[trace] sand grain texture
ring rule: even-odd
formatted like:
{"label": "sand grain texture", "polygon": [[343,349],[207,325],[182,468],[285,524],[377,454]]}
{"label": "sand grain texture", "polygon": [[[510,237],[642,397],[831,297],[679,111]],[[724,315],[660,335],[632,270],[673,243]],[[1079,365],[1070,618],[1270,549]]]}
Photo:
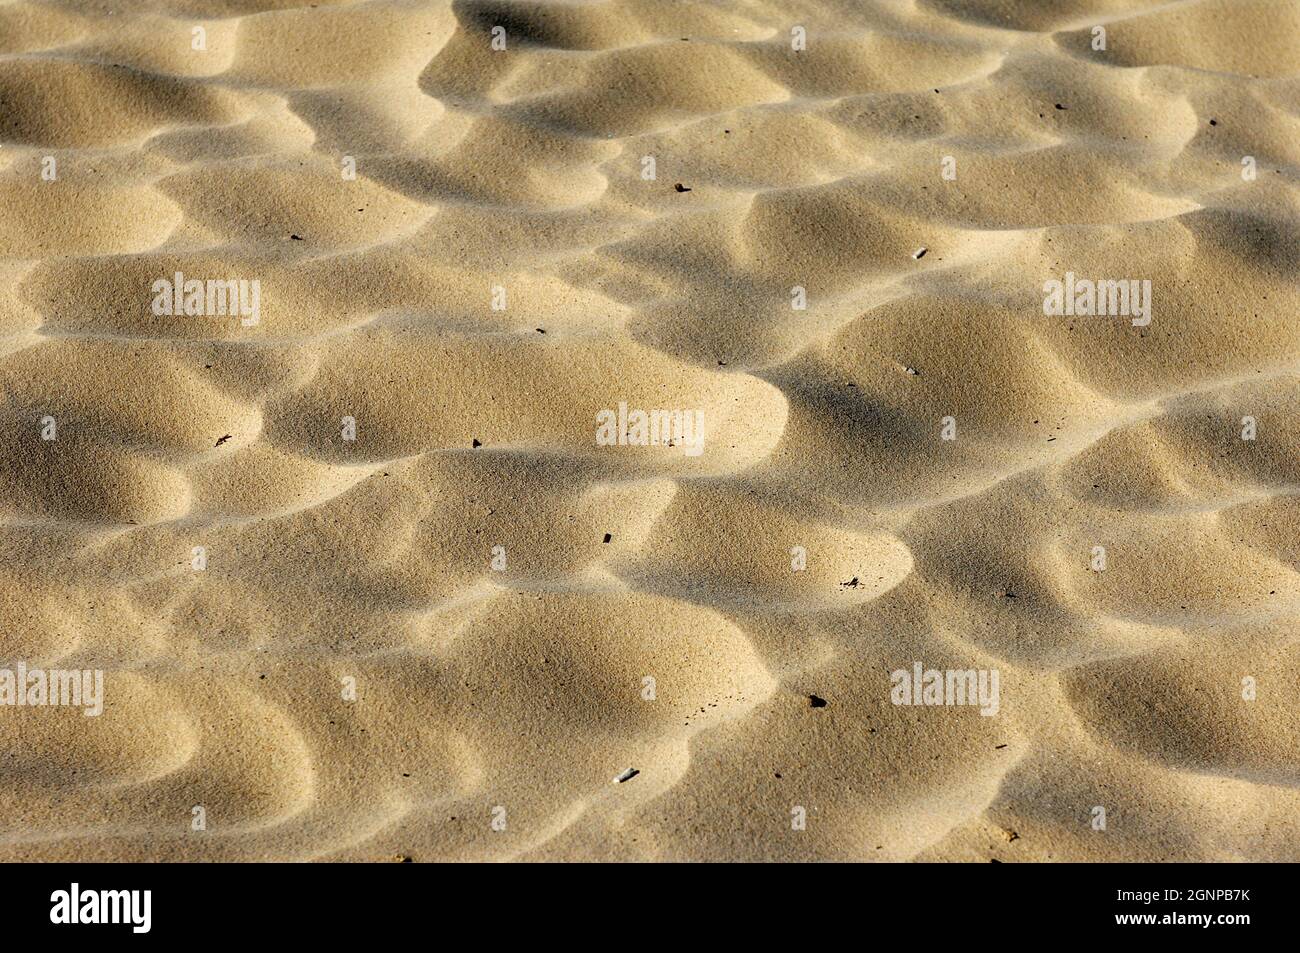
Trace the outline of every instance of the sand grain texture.
{"label": "sand grain texture", "polygon": [[[0,22],[0,662],[105,672],[105,711],[0,706],[0,860],[1300,860],[1300,7],[1292,0],[663,0],[367,0],[361,2],[6,0]],[[1153,320],[1042,314],[1043,284],[1065,274],[1153,281]],[[889,674],[919,661],[939,669],[998,669],[1001,710],[892,705]],[[262,317],[152,314],[150,284],[175,274],[260,281]],[[619,405],[702,412],[705,448],[596,446],[596,413]]]}

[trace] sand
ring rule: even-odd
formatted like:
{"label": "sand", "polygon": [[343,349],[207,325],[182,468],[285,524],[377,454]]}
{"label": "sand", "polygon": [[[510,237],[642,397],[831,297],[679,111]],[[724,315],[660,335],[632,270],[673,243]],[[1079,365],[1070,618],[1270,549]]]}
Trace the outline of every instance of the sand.
{"label": "sand", "polygon": [[[0,860],[880,860],[885,861],[1300,860],[1300,7],[1291,0],[624,0],[301,3],[290,0],[10,0],[0,4],[0,666],[28,674],[0,693]],[[102,711],[23,694],[33,670],[102,673]],[[1125,282],[1128,310],[1112,284],[1090,309],[1080,282]],[[997,697],[957,697],[966,672]],[[636,414],[660,409],[654,436]]]}

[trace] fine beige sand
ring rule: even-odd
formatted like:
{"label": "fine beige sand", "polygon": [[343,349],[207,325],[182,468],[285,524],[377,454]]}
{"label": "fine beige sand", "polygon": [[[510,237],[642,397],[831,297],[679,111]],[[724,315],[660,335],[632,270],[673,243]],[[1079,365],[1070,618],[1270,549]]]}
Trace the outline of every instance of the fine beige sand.
{"label": "fine beige sand", "polygon": [[[0,668],[103,671],[103,714],[68,705],[0,703],[0,860],[1300,860],[1300,5],[1291,0],[366,0],[4,0],[0,29]],[[1045,282],[1084,279],[1150,281],[1150,323],[1121,314],[1044,314]],[[155,314],[155,282],[186,279],[259,282],[257,323],[224,313]],[[926,669],[998,673],[998,706],[895,704],[893,674]],[[703,420],[703,444],[600,445],[598,415],[621,404]]]}

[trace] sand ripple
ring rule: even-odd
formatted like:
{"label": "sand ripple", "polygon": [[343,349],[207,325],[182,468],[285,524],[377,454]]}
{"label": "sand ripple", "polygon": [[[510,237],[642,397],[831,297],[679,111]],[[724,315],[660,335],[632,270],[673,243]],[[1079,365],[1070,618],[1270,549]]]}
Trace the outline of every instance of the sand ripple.
{"label": "sand ripple", "polygon": [[[1300,233],[1300,8],[1287,0],[920,0],[910,3],[645,2],[145,0],[125,11],[60,0],[0,4],[0,268],[0,619],[13,662],[106,670],[106,713],[0,708],[0,859],[1300,859],[1296,622],[1300,621]],[[937,668],[998,668],[1001,713],[892,706],[888,673],[918,660]],[[1065,273],[1155,281],[1155,320],[1042,316],[1042,283]],[[595,446],[596,413],[618,405],[702,411],[706,451]],[[151,283],[175,274],[260,280],[261,317],[153,314]],[[1090,829],[1093,806],[1108,806],[1108,831]],[[808,49],[790,50],[793,25],[807,28]],[[1106,572],[1088,566],[1095,545],[1107,547]]]}

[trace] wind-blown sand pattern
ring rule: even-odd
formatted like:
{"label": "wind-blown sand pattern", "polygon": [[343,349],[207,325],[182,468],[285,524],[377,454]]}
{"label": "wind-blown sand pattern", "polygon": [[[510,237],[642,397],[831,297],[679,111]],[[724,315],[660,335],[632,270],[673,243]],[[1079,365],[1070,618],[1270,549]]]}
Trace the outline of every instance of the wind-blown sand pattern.
{"label": "wind-blown sand pattern", "polygon": [[[1300,6],[1292,0],[626,0],[301,3],[288,0],[9,0],[0,9],[0,623],[4,665],[104,671],[104,710],[0,706],[0,860],[1300,860]],[[1066,275],[1152,281],[1152,317],[1044,315],[1044,283]],[[894,705],[890,673],[916,664],[1000,673],[1000,707]],[[596,445],[596,413],[619,406],[700,411],[704,449]],[[260,317],[154,314],[152,284],[175,274],[260,281]]]}

